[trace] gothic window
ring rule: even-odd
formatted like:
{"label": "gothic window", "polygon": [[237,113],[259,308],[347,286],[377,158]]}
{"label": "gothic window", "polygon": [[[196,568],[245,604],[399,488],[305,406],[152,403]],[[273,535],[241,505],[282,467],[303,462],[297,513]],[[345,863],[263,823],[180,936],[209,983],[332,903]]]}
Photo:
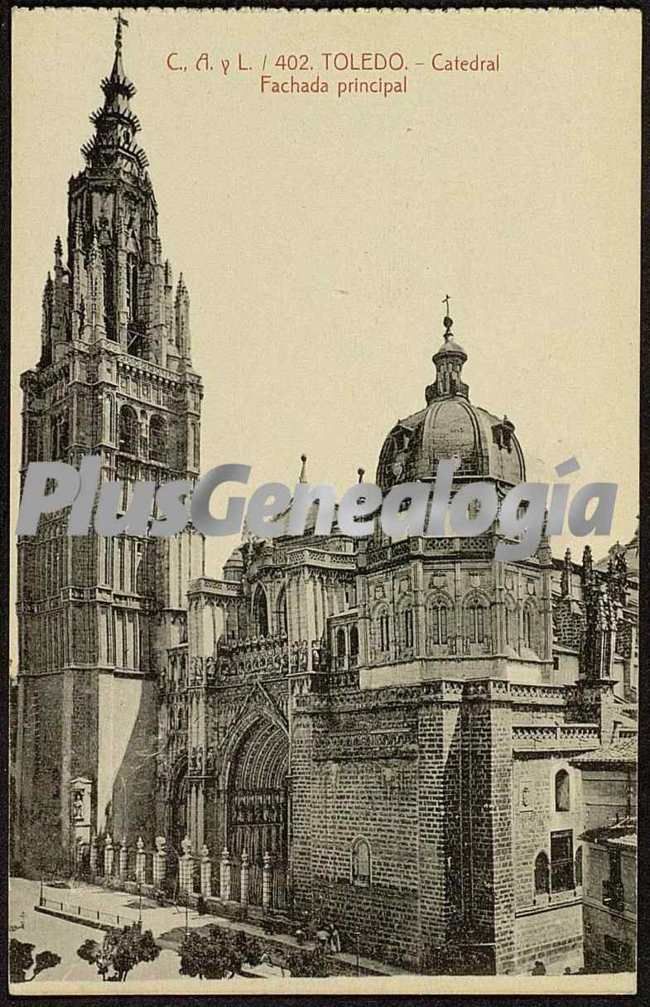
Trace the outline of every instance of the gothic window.
{"label": "gothic window", "polygon": [[377,618],[377,641],[379,649],[385,653],[389,651],[390,647],[390,618],[387,609],[382,609]]}
{"label": "gothic window", "polygon": [[449,609],[447,604],[443,601],[437,601],[430,607],[429,614],[429,618],[430,638],[433,645],[444,645],[448,643],[449,627]]}
{"label": "gothic window", "polygon": [[347,648],[346,643],[346,636],[343,628],[339,628],[336,635],[336,653],[338,658],[341,659],[345,658]]}
{"label": "gothic window", "polygon": [[200,465],[200,441],[199,437],[198,428],[196,424],[194,424],[194,455],[193,460],[194,464],[194,468],[198,469]]}
{"label": "gothic window", "polygon": [[266,594],[262,587],[258,586],[254,597],[253,608],[253,617],[257,636],[268,636],[269,630],[268,608]]}
{"label": "gothic window", "polygon": [[525,647],[530,650],[534,650],[534,629],[533,614],[530,606],[525,606],[523,613],[523,639]]}
{"label": "gothic window", "polygon": [[114,272],[114,263],[112,251],[109,247],[105,247],[103,251],[104,259],[104,294],[105,326],[107,338],[113,340],[117,338],[115,323],[115,295]]}
{"label": "gothic window", "polygon": [[125,586],[125,540],[121,536],[118,540],[118,589],[124,592]]}
{"label": "gothic window", "polygon": [[167,431],[165,419],[157,414],[151,417],[149,428],[149,456],[151,460],[162,462],[166,457],[168,447],[166,435]]}
{"label": "gothic window", "polygon": [[354,884],[360,887],[369,887],[371,880],[371,853],[369,844],[365,839],[361,838],[355,841],[352,850],[352,880]]}
{"label": "gothic window", "polygon": [[356,664],[358,660],[359,648],[359,637],[357,625],[352,625],[350,632],[350,658],[352,664]]}
{"label": "gothic window", "polygon": [[138,420],[134,409],[128,405],[123,405],[120,410],[119,417],[119,450],[131,454],[138,454]]}
{"label": "gothic window", "polygon": [[488,610],[487,605],[483,599],[475,598],[470,601],[465,610],[466,628],[466,638],[470,644],[481,644],[485,642],[487,638]]}
{"label": "gothic window", "polygon": [[127,312],[129,321],[136,321],[138,308],[138,273],[137,260],[135,254],[130,252],[127,257]]}
{"label": "gothic window", "polygon": [[516,610],[513,602],[507,601],[505,611],[505,639],[506,645],[516,650],[518,646],[517,633],[517,629]]}
{"label": "gothic window", "polygon": [[413,610],[410,608],[405,608],[402,614],[403,626],[403,638],[405,648],[413,648],[414,644],[414,625]]}
{"label": "gothic window", "polygon": [[536,856],[534,864],[534,875],[535,895],[547,894],[549,891],[549,863],[547,854],[542,851]]}
{"label": "gothic window", "polygon": [[286,591],[283,587],[279,595],[276,608],[277,614],[278,633],[281,635],[286,635],[288,625],[287,610]]}
{"label": "gothic window", "polygon": [[113,537],[104,537],[104,583],[108,585],[112,585],[113,573]]}
{"label": "gothic window", "polygon": [[570,829],[551,833],[551,888],[552,892],[569,890],[574,888],[573,834]]}
{"label": "gothic window", "polygon": [[66,416],[62,414],[52,418],[51,423],[51,448],[52,460],[61,459],[65,454],[69,445],[68,421]]}
{"label": "gothic window", "polygon": [[570,810],[570,781],[568,772],[564,769],[560,769],[555,776],[554,786],[555,794],[555,810],[561,812],[565,812]]}

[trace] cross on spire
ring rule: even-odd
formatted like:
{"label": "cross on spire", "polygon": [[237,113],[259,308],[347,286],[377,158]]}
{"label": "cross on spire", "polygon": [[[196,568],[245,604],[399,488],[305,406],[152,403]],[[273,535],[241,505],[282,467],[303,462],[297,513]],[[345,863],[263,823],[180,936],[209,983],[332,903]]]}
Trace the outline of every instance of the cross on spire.
{"label": "cross on spire", "polygon": [[442,303],[446,305],[446,313],[443,322],[445,328],[444,337],[447,342],[452,337],[451,328],[453,324],[453,320],[450,316],[450,298],[448,294],[442,299]]}
{"label": "cross on spire", "polygon": [[115,47],[117,52],[120,52],[122,47],[122,26],[128,26],[129,23],[122,15],[119,11],[117,15],[114,19],[117,25],[115,39]]}

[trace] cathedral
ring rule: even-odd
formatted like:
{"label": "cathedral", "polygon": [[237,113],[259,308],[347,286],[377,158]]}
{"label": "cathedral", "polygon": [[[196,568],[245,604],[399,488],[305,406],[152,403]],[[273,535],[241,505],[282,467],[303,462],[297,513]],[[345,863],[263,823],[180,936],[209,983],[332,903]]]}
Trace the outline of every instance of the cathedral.
{"label": "cathedral", "polygon": [[[42,516],[37,537],[19,539],[15,856],[25,873],[71,869],[81,847],[108,841],[167,849],[172,867],[189,850],[206,850],[230,872],[210,893],[220,913],[233,913],[240,899],[245,866],[249,908],[286,921],[334,919],[344,941],[378,960],[420,972],[448,971],[469,960],[491,973],[528,972],[536,960],[581,965],[583,812],[576,756],[636,735],[638,538],[595,563],[587,546],[580,562],[554,558],[547,538],[529,560],[496,562],[494,528],[475,538],[386,537],[379,527],[373,536],[315,535],[316,503],[304,535],[263,540],[247,535],[216,578],[206,570],[204,539],[190,527],[174,538],[64,534],[65,513]],[[63,460],[77,466],[89,453],[102,457],[102,480],[123,480],[125,513],[135,481],[195,480],[199,477],[202,383],[192,364],[189,295],[181,273],[175,285],[159,239],[156,202],[131,103],[135,90],[122,65],[122,23],[118,18],[113,69],[101,83],[104,103],[91,117],[95,132],[82,149],[86,167],[69,181],[67,241],[55,240],[53,269],[44,288],[40,360],[21,379],[24,398],[22,472],[31,461]],[[470,397],[468,356],[446,316],[423,401],[390,428],[379,453],[376,482],[384,492],[400,481],[433,481],[439,460],[459,456],[455,487],[480,479],[492,484],[500,497],[526,478],[525,454],[512,421],[479,408]]]}

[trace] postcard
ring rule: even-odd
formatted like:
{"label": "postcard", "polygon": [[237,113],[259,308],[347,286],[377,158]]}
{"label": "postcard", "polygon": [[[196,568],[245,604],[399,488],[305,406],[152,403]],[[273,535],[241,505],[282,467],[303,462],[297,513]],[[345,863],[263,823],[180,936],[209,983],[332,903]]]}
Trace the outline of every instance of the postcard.
{"label": "postcard", "polygon": [[636,983],[636,930],[639,532],[640,12],[627,9],[470,10],[124,9],[41,6],[12,10],[12,540],[9,986],[12,994],[201,993],[632,993]]}

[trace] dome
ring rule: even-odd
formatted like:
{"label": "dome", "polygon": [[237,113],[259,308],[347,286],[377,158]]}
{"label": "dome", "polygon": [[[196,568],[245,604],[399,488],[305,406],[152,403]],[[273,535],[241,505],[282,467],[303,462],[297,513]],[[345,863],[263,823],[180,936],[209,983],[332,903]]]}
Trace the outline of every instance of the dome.
{"label": "dome", "polygon": [[512,422],[505,415],[502,419],[470,402],[468,386],[462,381],[462,368],[468,356],[451,334],[451,319],[446,317],[445,343],[433,357],[436,368],[436,381],[426,389],[427,407],[397,422],[388,435],[381,450],[377,473],[377,483],[383,490],[399,482],[431,479],[435,477],[439,460],[458,456],[461,461],[457,476],[492,480],[512,485],[525,481],[525,459]]}

